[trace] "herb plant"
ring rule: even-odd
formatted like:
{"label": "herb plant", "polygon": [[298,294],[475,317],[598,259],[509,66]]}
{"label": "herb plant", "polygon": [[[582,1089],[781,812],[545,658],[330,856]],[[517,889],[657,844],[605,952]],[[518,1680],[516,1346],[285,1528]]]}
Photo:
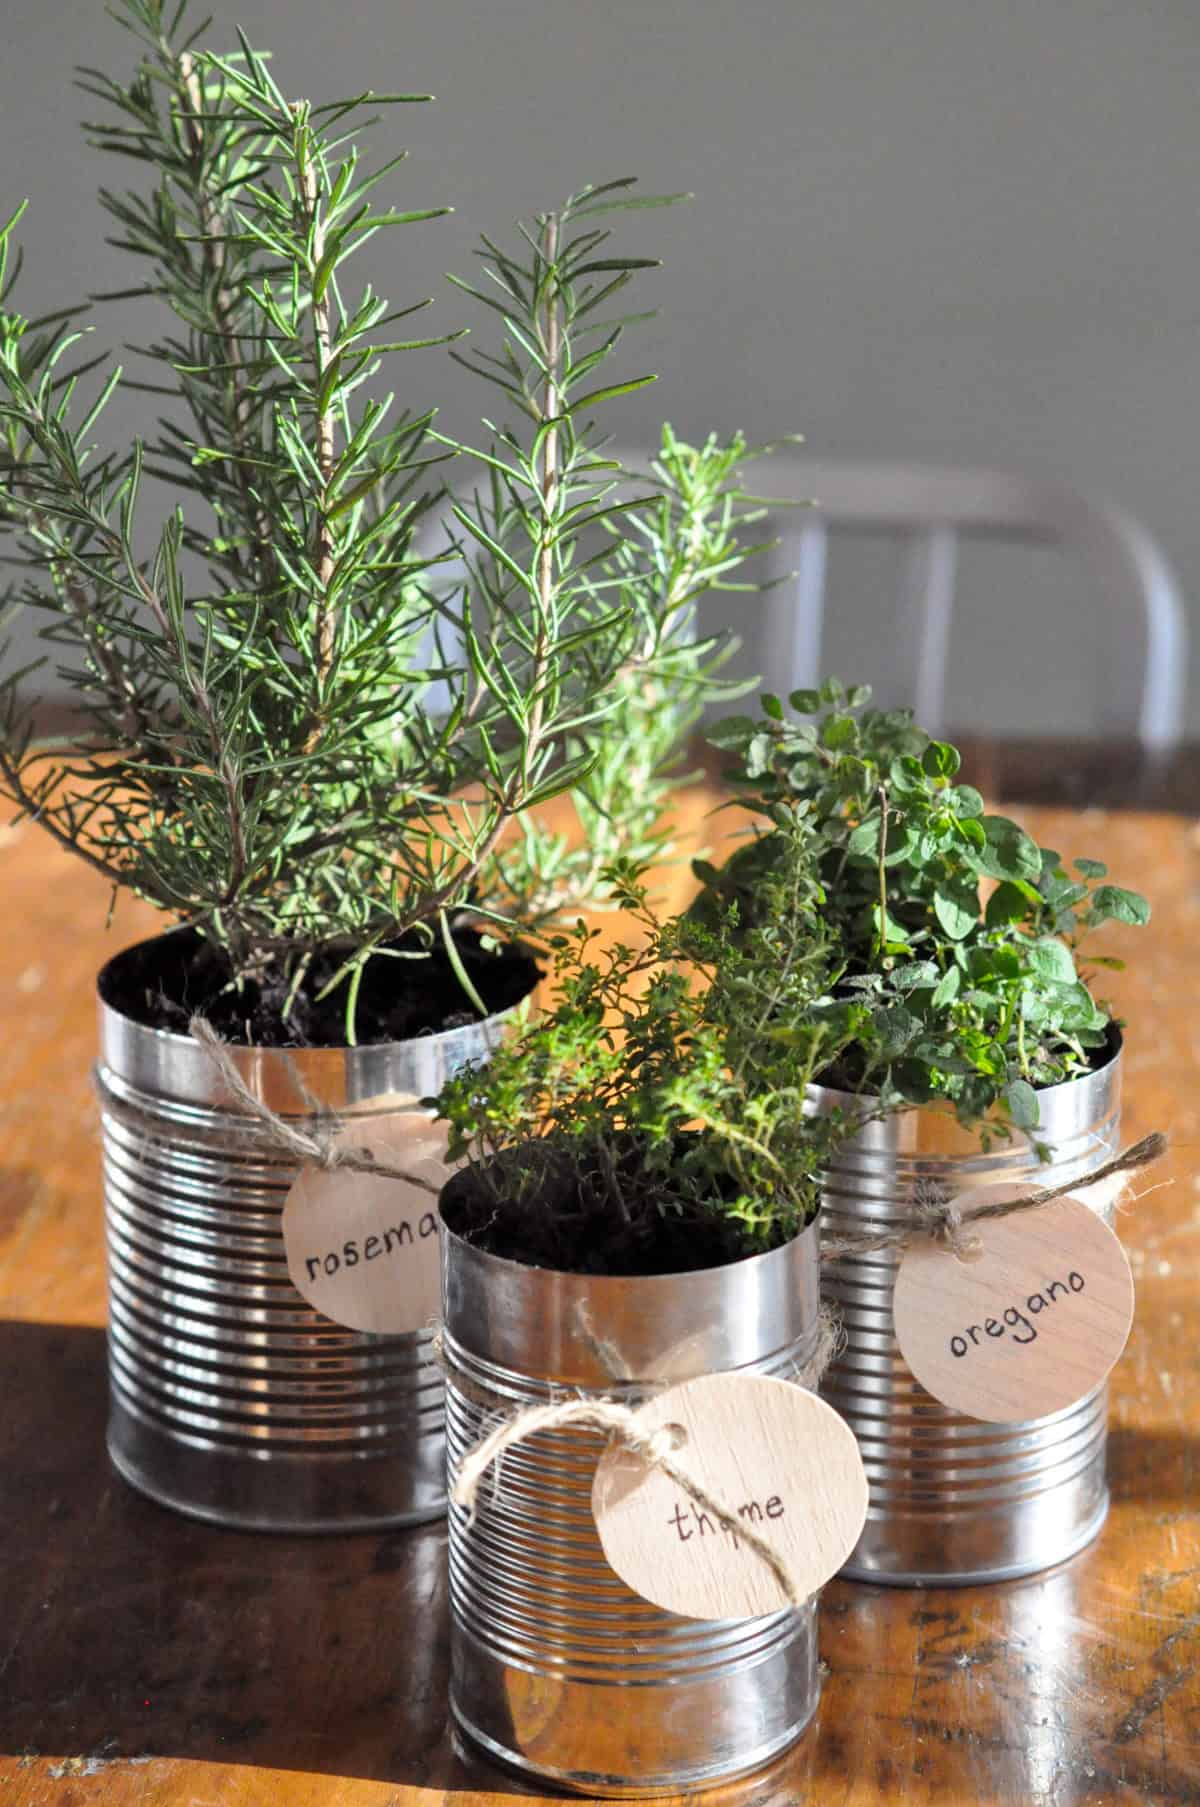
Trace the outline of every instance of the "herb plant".
{"label": "herb plant", "polygon": [[[1141,895],[1109,883],[1102,863],[1080,858],[1069,870],[1057,851],[1039,847],[1013,820],[986,812],[979,791],[958,782],[959,752],[916,727],[910,712],[866,709],[870,692],[830,683],[791,694],[789,711],[772,694],[762,697],[762,717],[734,716],[721,722],[712,739],[738,758],[731,775],[745,801],[772,825],[738,848],[721,871],[702,865],[701,917],[716,899],[736,900],[746,922],[759,922],[770,909],[776,872],[792,858],[792,821],[809,822],[824,890],[823,924],[844,950],[845,969],[835,991],[865,1007],[855,1040],[828,1082],[878,1092],[886,1103],[950,1100],[964,1123],[975,1123],[996,1105],[1019,1128],[1036,1128],[1037,1089],[1082,1074],[1108,1042],[1113,1018],[1092,994],[1089,973],[1078,966],[1081,944],[1105,920],[1144,925],[1150,909]],[[1090,967],[1118,967],[1110,956],[1092,956]]]}
{"label": "herb plant", "polygon": [[643,869],[670,854],[670,800],[681,782],[680,753],[707,703],[741,695],[747,685],[722,681],[719,671],[736,644],[726,636],[699,636],[696,625],[697,599],[709,590],[753,589],[734,575],[758,547],[748,542],[748,531],[760,517],[740,487],[739,465],[763,453],[747,448],[740,434],[723,443],[713,436],[695,448],[680,439],[664,426],[660,453],[643,476],[629,485],[640,506],[624,515],[619,533],[609,528],[603,552],[584,576],[595,597],[628,612],[633,631],[627,654],[611,677],[603,713],[569,744],[570,756],[591,759],[570,793],[580,831],[573,835],[549,829],[534,815],[520,817],[520,837],[496,859],[505,907],[522,922],[537,926],[607,897],[606,872],[622,863]]}
{"label": "herb plant", "polygon": [[[660,466],[637,499],[617,493],[625,474],[602,453],[592,411],[651,378],[597,378],[620,341],[621,322],[599,326],[596,313],[645,260],[611,256],[591,215],[628,202],[627,183],[586,190],[536,223],[525,260],[485,247],[505,335],[501,352],[471,357],[517,404],[518,422],[466,456],[394,396],[392,371],[408,354],[458,337],[399,325],[428,303],[392,308],[350,263],[377,235],[447,211],[379,202],[404,153],[369,168],[356,144],[380,111],[425,96],[367,95],[321,105],[287,99],[263,53],[210,54],[162,0],[117,0],[115,15],[140,43],[140,63],[128,84],[88,70],[82,84],[104,109],[90,142],[137,164],[144,186],[100,196],[142,278],[127,292],[165,304],[168,327],[142,354],[164,413],[155,439],[101,451],[95,435],[122,373],[86,351],[78,312],[31,319],[14,309],[16,213],[0,232],[0,531],[21,574],[8,590],[8,608],[41,614],[41,640],[87,727],[69,749],[35,740],[28,665],[0,677],[0,792],[113,883],[151,900],[209,943],[233,1028],[268,1017],[300,1040],[317,1031],[304,999],[335,1000],[349,1041],[369,959],[443,949],[475,1009],[488,1009],[460,953],[463,914],[509,926],[584,895],[598,874],[596,852],[572,853],[536,831],[509,845],[525,810],[567,789],[603,858],[657,844],[667,744],[713,687],[723,647],[689,637],[695,596],[738,562],[737,446],[688,449],[667,436]],[[447,595],[416,541],[451,465],[456,517],[471,551],[469,582]],[[178,496],[145,550],[146,476],[172,483]],[[640,768],[624,756],[653,719]]]}
{"label": "herb plant", "polygon": [[856,1001],[814,1009],[828,993],[835,950],[818,912],[822,893],[809,859],[809,829],[802,822],[786,830],[790,854],[764,880],[769,908],[742,924],[737,903],[717,909],[707,922],[684,916],[658,925],[637,882],[614,873],[620,905],[645,939],[600,949],[585,923],[555,938],[556,1005],[479,1068],[467,1068],[448,1083],[437,1103],[451,1130],[450,1158],[469,1161],[442,1200],[451,1228],[497,1253],[571,1271],[648,1272],[708,1266],[780,1245],[798,1233],[817,1211],[820,1171],[847,1130],[842,1118],[805,1116],[805,1089],[845,1048],[863,1011]]}

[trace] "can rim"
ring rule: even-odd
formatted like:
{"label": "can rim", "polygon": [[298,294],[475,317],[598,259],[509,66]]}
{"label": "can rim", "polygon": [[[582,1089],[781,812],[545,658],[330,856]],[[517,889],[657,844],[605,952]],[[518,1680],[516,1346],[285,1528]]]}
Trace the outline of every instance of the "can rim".
{"label": "can rim", "polygon": [[[263,1047],[244,1043],[228,1043],[230,1053],[251,1055],[260,1060],[264,1057],[326,1054],[341,1058],[364,1051],[401,1048],[416,1044],[444,1046],[458,1035],[469,1040],[485,1026],[507,1020],[535,990],[540,978],[535,959],[529,954],[531,975],[528,989],[512,1004],[483,1018],[438,1031],[422,1032],[414,1036],[354,1045],[343,1043],[312,1046]],[[126,1031],[150,1038],[155,1046],[187,1048],[192,1046],[192,1038],[185,1033],[144,1023],[129,1015],[105,996],[105,980],[117,963],[142,949],[163,941],[181,931],[176,927],[131,943],[112,954],[96,971],[95,988],[99,1007],[103,1013],[119,1022]]]}
{"label": "can rim", "polygon": [[438,1215],[441,1235],[448,1259],[451,1248],[462,1252],[460,1256],[514,1276],[532,1276],[588,1283],[588,1287],[624,1286],[630,1283],[672,1285],[705,1276],[735,1271],[749,1273],[757,1262],[763,1264],[798,1248],[806,1237],[816,1236],[819,1228],[819,1212],[793,1237],[771,1249],[710,1266],[651,1274],[599,1274],[564,1268],[557,1268],[497,1255],[478,1247],[452,1229],[442,1214],[439,1200]]}

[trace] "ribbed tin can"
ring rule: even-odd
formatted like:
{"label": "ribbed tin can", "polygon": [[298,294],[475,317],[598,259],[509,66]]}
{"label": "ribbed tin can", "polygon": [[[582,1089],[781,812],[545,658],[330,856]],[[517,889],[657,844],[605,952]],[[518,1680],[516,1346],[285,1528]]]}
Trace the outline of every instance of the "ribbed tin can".
{"label": "ribbed tin can", "polygon": [[[279,1532],[342,1531],[417,1523],[445,1510],[442,1384],[425,1333],[381,1337],[337,1326],[308,1304],[290,1282],[281,1230],[282,1207],[297,1166],[247,1133],[247,1117],[232,1108],[209,1056],[192,1037],[142,1026],[105,1002],[106,977],[123,955],[101,973],[99,1089],[109,1280],[110,1455],[118,1471],[140,1491],[187,1514],[225,1525]],[[465,1062],[483,1057],[502,1031],[503,1017],[407,1041],[350,1048],[279,1050],[230,1046],[229,1053],[253,1093],[278,1114],[302,1121],[312,1109],[303,1093],[348,1120],[378,1118],[362,1104],[387,1093],[390,1110],[411,1110]]]}
{"label": "ribbed tin can", "polygon": [[[822,1380],[821,1394],[846,1418],[858,1438],[871,1490],[865,1530],[843,1573],[852,1579],[902,1585],[956,1585],[1007,1579],[1040,1571],[1077,1553],[1100,1532],[1109,1506],[1106,1473],[1107,1386],[1056,1414],[1017,1423],[988,1424],[941,1407],[916,1381],[894,1341],[892,1300],[899,1255],[886,1251],[829,1265],[822,1272],[822,1293],[841,1315],[845,1346]],[[989,1153],[942,1108],[918,1107],[866,1125],[840,1152],[827,1177],[820,1223],[829,1235],[906,1228],[918,1185],[941,1187],[949,1196],[971,1187],[1013,1180],[1047,1186],[1085,1177],[1118,1151],[1121,1067],[1119,1048],[1107,1064],[1086,1076],[1040,1091],[1037,1140],[1050,1148],[1050,1160],[1042,1164],[1028,1136],[994,1137]],[[851,1095],[816,1086],[813,1107],[823,1112],[859,1108]],[[1092,1204],[1111,1220],[1111,1202],[1093,1198]]]}
{"label": "ribbed tin can", "polygon": [[[455,1505],[450,1507],[451,1708],[460,1729],[495,1759],[565,1787],[593,1794],[644,1797],[728,1780],[760,1767],[800,1736],[819,1697],[815,1605],[741,1621],[695,1621],[665,1612],[631,1592],[606,1562],[589,1508],[595,1468],[607,1440],[591,1430],[575,1429],[533,1437],[506,1452],[496,1487],[485,1478],[474,1523]],[[529,1267],[482,1253],[443,1228],[444,1333],[447,1362],[447,1443],[451,1471],[499,1415],[570,1396],[607,1396],[633,1405],[664,1384],[731,1369],[791,1378],[812,1358],[818,1338],[819,1291],[815,1227],[781,1250],[719,1268],[678,1275],[634,1277],[582,1276]]]}

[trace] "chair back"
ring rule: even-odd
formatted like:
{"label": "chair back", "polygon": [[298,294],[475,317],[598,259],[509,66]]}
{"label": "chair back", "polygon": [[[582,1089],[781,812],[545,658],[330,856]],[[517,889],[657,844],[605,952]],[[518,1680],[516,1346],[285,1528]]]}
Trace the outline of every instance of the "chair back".
{"label": "chair back", "polygon": [[901,548],[896,646],[903,669],[903,696],[931,734],[944,731],[947,658],[961,544],[968,539],[1058,546],[1078,557],[1090,571],[1106,679],[1101,691],[1102,727],[1115,736],[1139,740],[1150,751],[1177,745],[1183,730],[1187,648],[1186,616],[1176,579],[1164,556],[1145,529],[1123,510],[1088,498],[1066,484],[1000,470],[773,458],[756,466],[752,481],[756,493],[791,504],[772,513],[771,529],[778,542],[770,556],[765,663],[777,691],[812,686],[819,682],[830,540],[837,532],[888,534]]}

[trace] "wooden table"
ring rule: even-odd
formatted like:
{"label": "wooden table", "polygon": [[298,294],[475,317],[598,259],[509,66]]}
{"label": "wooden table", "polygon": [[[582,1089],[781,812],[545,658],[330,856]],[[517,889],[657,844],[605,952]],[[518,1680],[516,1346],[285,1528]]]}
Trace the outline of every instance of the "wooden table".
{"label": "wooden table", "polygon": [[[6,932],[0,946],[4,1031],[0,1052],[0,1752],[0,1807],[138,1803],[140,1807],[478,1807],[518,1797],[522,1786],[454,1751],[446,1724],[447,1646],[444,1528],[333,1539],[270,1538],[209,1529],[153,1506],[113,1477],[105,1456],[104,1286],[96,1118],[87,1072],[94,1052],[92,977],[108,951],[151,930],[150,912],[125,902],[106,937],[104,888],[30,825],[5,833],[0,849]],[[1127,1020],[1126,1138],[1163,1126],[1175,1146],[1123,1223],[1140,1288],[1136,1328],[1113,1387],[1112,1516],[1099,1543],[1072,1563],[1036,1579],[983,1589],[913,1592],[835,1583],[822,1598],[822,1652],[828,1669],[818,1721],[788,1758],[744,1787],[711,1798],[769,1807],[1003,1803],[1018,1807],[1200,1802],[1200,1354],[1193,1303],[1200,1278],[1200,1132],[1194,1074],[1200,1047],[1200,835],[1187,816],[1035,807],[1018,810],[1032,833],[1066,853],[1104,854],[1116,878],[1145,889],[1156,907],[1150,931],[1111,930],[1107,945],[1136,961],[1110,988]],[[686,825],[695,836],[712,792],[687,792]],[[677,869],[670,886],[682,898],[687,876]]]}

